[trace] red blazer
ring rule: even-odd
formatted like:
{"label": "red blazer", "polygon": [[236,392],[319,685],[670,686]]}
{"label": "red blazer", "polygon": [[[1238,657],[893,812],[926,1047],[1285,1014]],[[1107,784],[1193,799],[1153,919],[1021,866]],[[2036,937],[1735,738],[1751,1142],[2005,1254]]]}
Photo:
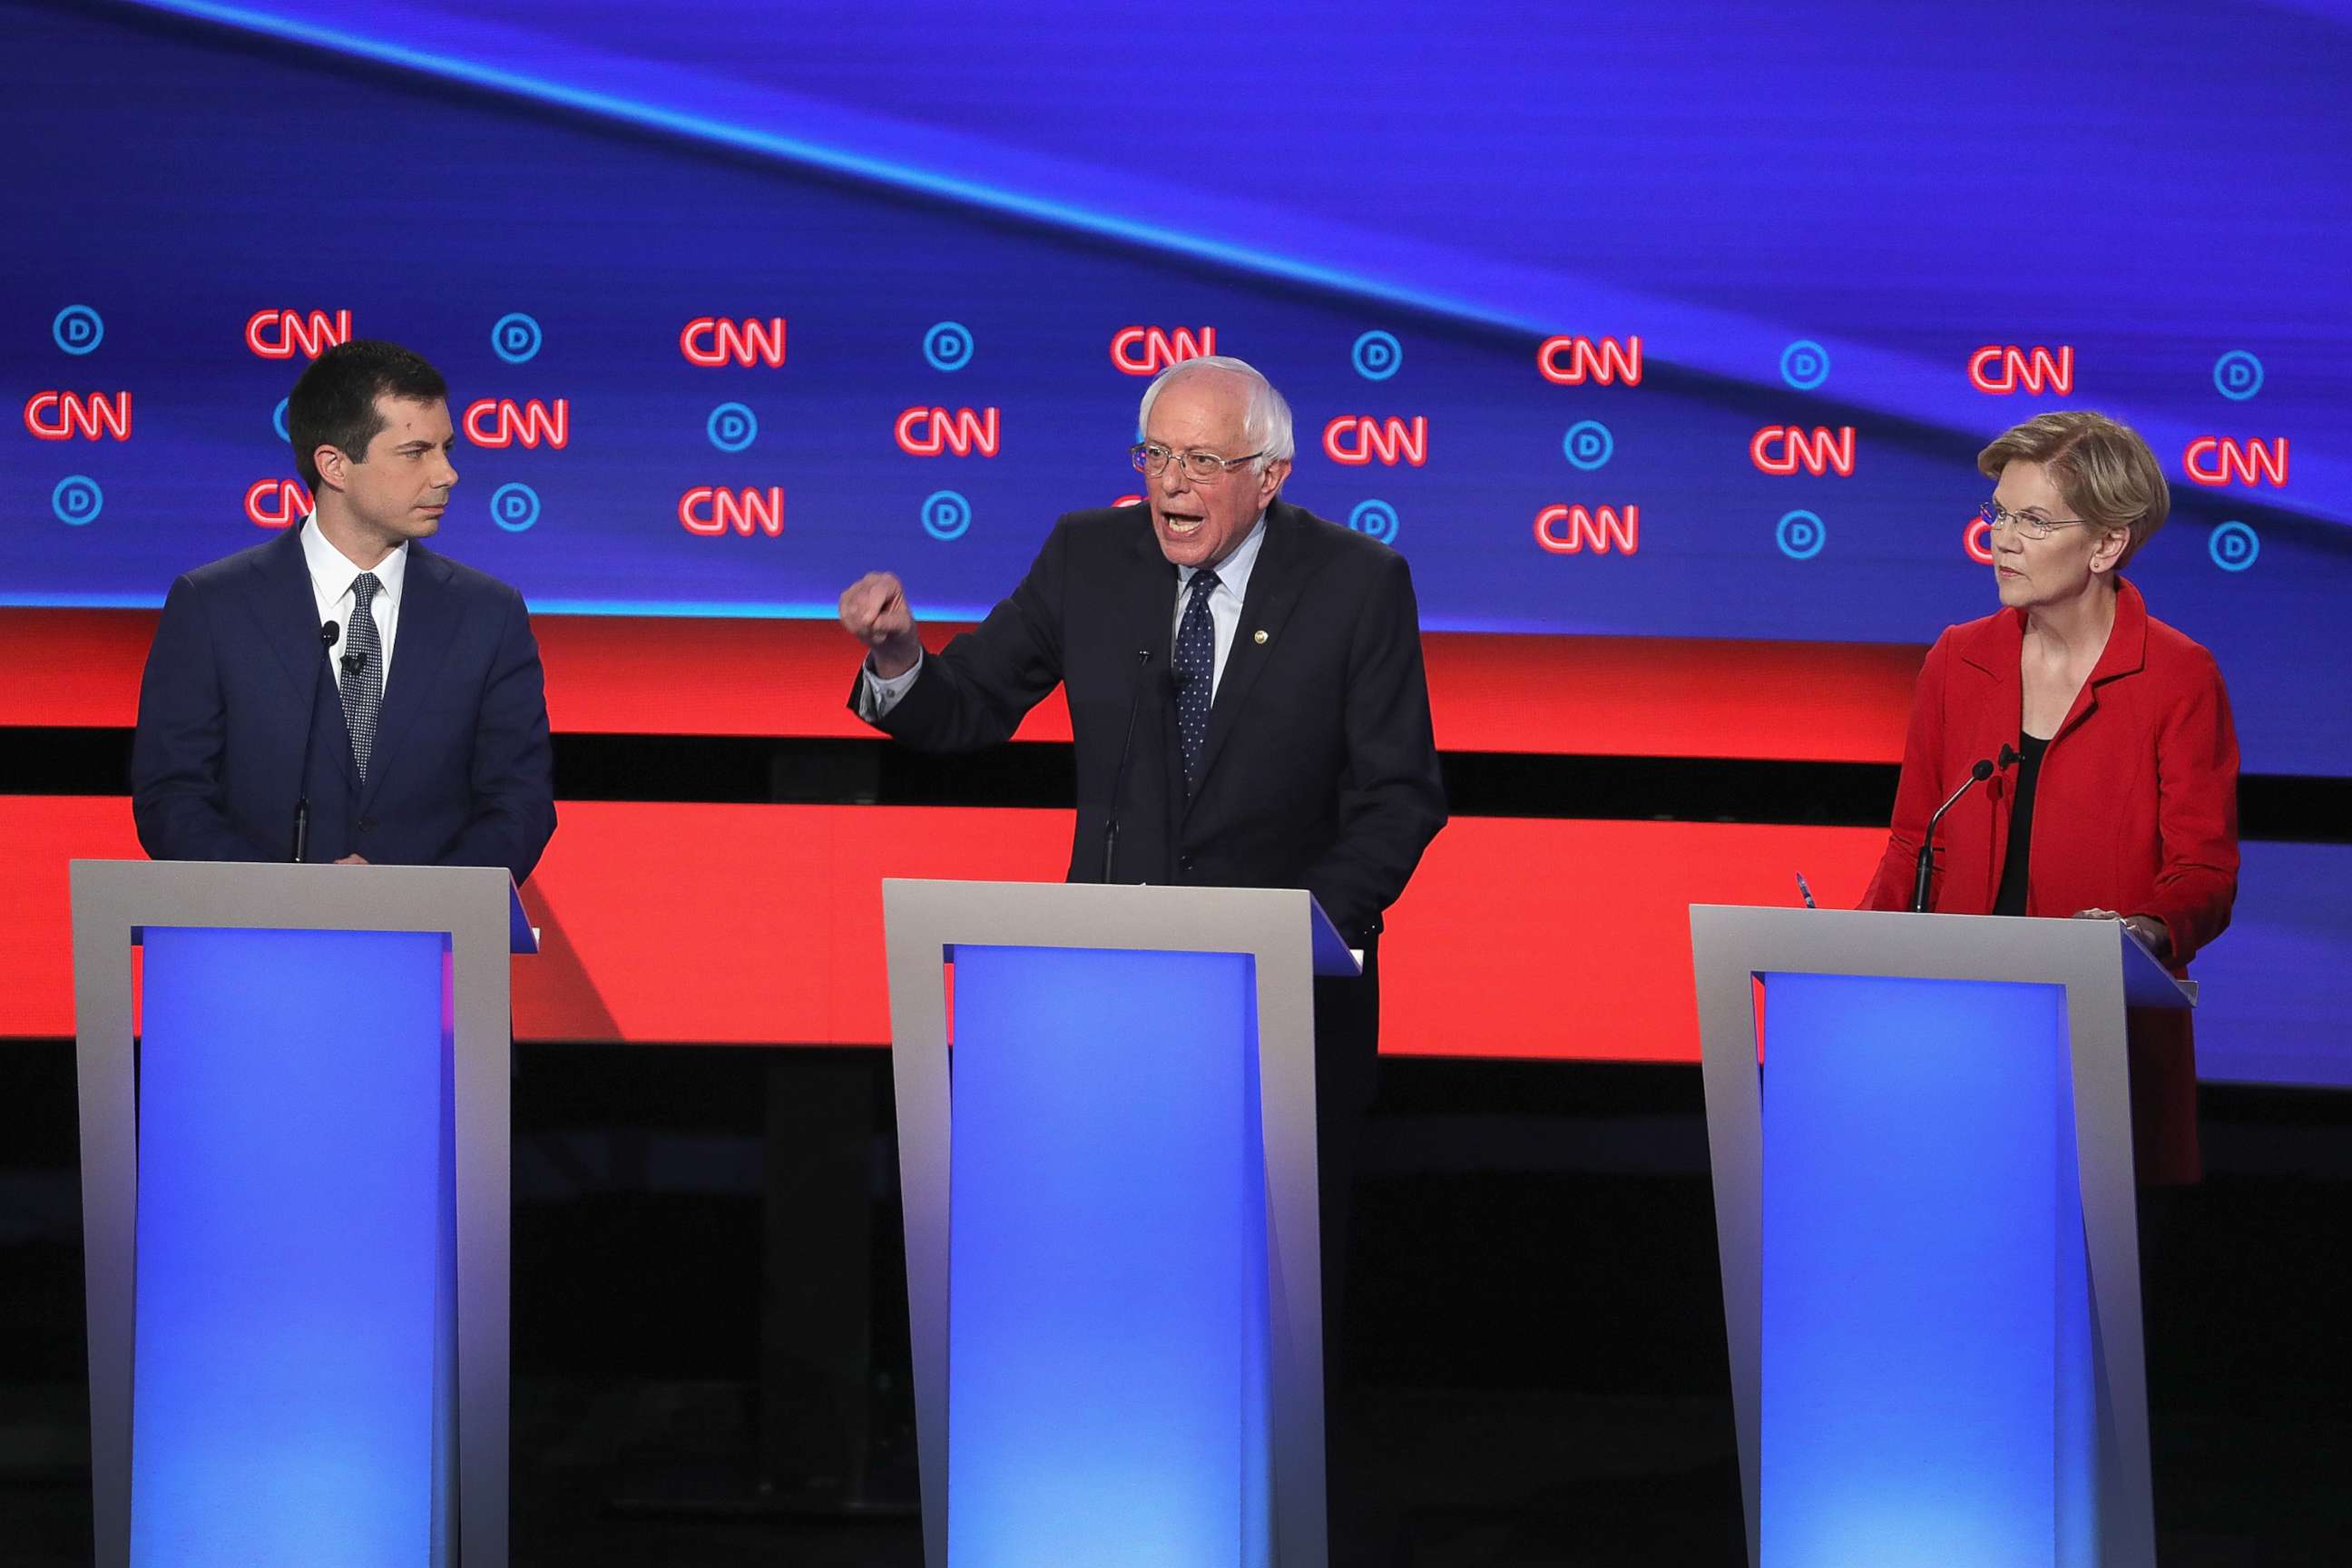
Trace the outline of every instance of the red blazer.
{"label": "red blazer", "polygon": [[[2236,891],[2238,747],[2225,688],[2209,650],[2149,616],[2136,586],[2119,579],[2116,618],[2105,650],[2048,747],[2039,773],[2028,874],[2027,915],[2062,917],[2093,907],[2158,918],[2169,932],[2175,974],[2228,925]],[[1979,758],[1993,758],[2021,737],[2022,611],[2006,610],[1947,630],[1929,651],[1915,695],[1888,847],[1862,907],[1889,910],[1910,908],[1919,842],[1930,815]],[[2131,1077],[2139,1168],[2144,1181],[2195,1181],[2198,1176],[2193,1041],[2187,1013],[2147,1011],[2131,1016]],[[1974,789],[1938,825],[1929,907],[1940,912],[1990,913],[2001,879],[2016,781],[2007,771]]]}

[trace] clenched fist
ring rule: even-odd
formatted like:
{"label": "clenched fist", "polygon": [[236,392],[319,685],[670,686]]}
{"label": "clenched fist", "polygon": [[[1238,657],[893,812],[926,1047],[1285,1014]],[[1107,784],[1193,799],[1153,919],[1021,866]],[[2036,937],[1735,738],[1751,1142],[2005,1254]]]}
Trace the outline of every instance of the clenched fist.
{"label": "clenched fist", "polygon": [[892,679],[913,668],[921,655],[914,620],[900,582],[893,574],[879,572],[867,574],[843,593],[838,603],[839,617],[844,628],[868,648],[874,672],[884,679]]}

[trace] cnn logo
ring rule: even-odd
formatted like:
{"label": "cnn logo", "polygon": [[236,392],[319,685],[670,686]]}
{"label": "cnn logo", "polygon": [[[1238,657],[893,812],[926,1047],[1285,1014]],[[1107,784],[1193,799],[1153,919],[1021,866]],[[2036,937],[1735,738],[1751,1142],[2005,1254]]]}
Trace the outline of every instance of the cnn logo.
{"label": "cnn logo", "polygon": [[705,316],[689,321],[680,332],[679,346],[685,360],[698,366],[752,365],[781,366],[786,362],[786,318],[733,320]]}
{"label": "cnn logo", "polygon": [[993,405],[977,413],[969,407],[952,411],[938,407],[912,406],[901,412],[893,430],[898,447],[911,456],[935,457],[949,452],[960,457],[976,454],[992,459],[1000,451],[1000,410]]}
{"label": "cnn logo", "polygon": [[347,309],[331,313],[315,310],[305,314],[288,310],[264,310],[252,314],[245,328],[245,341],[249,350],[258,357],[274,360],[288,360],[299,353],[314,361],[327,349],[349,342],[352,334],[352,313]]}
{"label": "cnn logo", "polygon": [[1115,333],[1108,347],[1111,362],[1121,373],[1133,376],[1151,376],[1177,363],[1216,354],[1216,328],[1202,326],[1197,335],[1184,328],[1167,330],[1155,326],[1130,325]]}

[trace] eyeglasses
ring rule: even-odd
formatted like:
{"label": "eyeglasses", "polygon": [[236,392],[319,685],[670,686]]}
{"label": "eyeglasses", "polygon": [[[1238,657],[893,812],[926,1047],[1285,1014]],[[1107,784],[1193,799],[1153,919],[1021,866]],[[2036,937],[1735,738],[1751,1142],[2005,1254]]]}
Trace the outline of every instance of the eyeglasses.
{"label": "eyeglasses", "polygon": [[2032,510],[2023,513],[2012,512],[2002,507],[1996,501],[1988,500],[1979,507],[1978,515],[1989,529],[1997,530],[2006,526],[2014,528],[2025,536],[2038,540],[2047,539],[2055,529],[2071,526],[2090,526],[2088,520],[2052,520]]}
{"label": "eyeglasses", "polygon": [[1212,480],[1264,455],[1262,451],[1227,459],[1213,453],[1196,451],[1179,453],[1154,443],[1139,442],[1129,448],[1133,468],[1155,478],[1163,473],[1171,460],[1181,461],[1184,473],[1196,481]]}

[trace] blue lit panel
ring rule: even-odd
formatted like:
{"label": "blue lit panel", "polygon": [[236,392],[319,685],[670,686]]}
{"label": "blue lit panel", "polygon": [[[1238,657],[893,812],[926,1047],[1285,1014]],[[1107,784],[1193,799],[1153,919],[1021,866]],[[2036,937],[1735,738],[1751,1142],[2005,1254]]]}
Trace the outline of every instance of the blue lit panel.
{"label": "blue lit panel", "polygon": [[1765,1568],[1946,1568],[1961,1563],[2071,1565],[2095,1562],[2094,1370],[2063,991],[2053,986],[1773,973],[1769,976],[1763,1102],[1764,1190],[1760,1552]]}
{"label": "blue lit panel", "polygon": [[1040,1563],[1192,1568],[1264,1563],[1267,1542],[1265,1173],[1259,1127],[1253,963],[1244,955],[958,947],[952,1083],[948,1535],[952,1568]]}
{"label": "blue lit panel", "polygon": [[432,1555],[443,1166],[443,939],[436,934],[150,929],[145,935],[144,1018],[141,1058],[131,1554],[138,1568],[247,1568],[256,1563],[425,1568]]}

